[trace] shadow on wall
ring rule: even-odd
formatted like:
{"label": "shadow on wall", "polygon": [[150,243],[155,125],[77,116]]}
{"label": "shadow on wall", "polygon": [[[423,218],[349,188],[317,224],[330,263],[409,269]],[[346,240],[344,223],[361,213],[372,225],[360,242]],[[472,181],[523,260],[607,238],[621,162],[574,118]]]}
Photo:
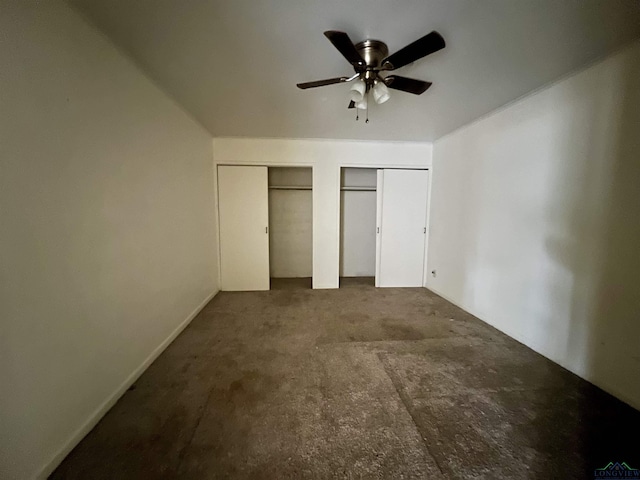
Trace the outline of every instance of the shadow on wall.
{"label": "shadow on wall", "polygon": [[[554,189],[566,193],[561,204],[554,204],[553,218],[557,220],[557,235],[548,236],[545,243],[548,256],[563,267],[571,277],[568,332],[560,347],[565,349],[565,358],[580,359],[578,368],[586,377],[637,408],[640,397],[640,379],[638,375],[640,359],[640,56],[635,54],[620,68],[606,72],[613,87],[581,101],[562,147],[582,156],[581,171],[576,170],[574,164],[557,167]],[[565,413],[557,418],[561,430],[567,433],[554,456],[579,455],[579,471],[563,471],[561,461],[551,462],[548,468],[548,479],[560,474],[575,474],[582,478],[594,478],[594,469],[604,467],[611,462],[626,462],[636,469],[640,463],[636,437],[640,429],[640,414],[592,385],[580,381],[578,388],[561,400],[550,395],[543,408],[553,410],[560,402]],[[541,431],[538,440],[541,446],[557,443],[558,431]]]}

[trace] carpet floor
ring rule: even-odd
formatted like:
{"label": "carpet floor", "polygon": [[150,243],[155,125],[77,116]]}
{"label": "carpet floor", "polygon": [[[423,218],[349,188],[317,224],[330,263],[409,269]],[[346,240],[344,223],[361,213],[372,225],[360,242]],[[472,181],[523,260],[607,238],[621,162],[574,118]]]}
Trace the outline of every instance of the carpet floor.
{"label": "carpet floor", "polygon": [[640,413],[427,290],[419,288],[376,289],[367,282],[343,279],[340,290],[295,289],[295,282],[287,281],[267,292],[220,292],[150,367],[54,472],[53,479],[305,479],[415,478],[442,479],[594,479],[594,470],[614,461],[640,464],[637,435],[640,430]]}

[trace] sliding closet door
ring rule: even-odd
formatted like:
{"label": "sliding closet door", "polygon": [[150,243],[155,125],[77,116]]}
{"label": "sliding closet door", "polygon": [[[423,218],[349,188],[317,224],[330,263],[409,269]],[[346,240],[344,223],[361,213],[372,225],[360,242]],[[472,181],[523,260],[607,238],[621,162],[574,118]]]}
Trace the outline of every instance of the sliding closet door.
{"label": "sliding closet door", "polygon": [[269,269],[268,202],[268,184],[267,167],[241,166],[218,166],[218,177],[219,215],[221,263],[221,289],[227,291],[268,290],[270,285]]}
{"label": "sliding closet door", "polygon": [[385,287],[423,287],[423,277],[426,231],[428,170],[410,170],[386,169],[378,171],[378,183],[377,188],[378,202],[377,251],[376,286]]}

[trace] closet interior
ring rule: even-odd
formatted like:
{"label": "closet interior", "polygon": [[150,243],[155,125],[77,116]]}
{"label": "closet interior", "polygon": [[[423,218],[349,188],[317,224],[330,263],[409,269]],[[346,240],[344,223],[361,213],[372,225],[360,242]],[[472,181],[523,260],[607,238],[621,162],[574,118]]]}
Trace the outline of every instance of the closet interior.
{"label": "closet interior", "polygon": [[356,283],[374,285],[376,269],[376,222],[377,200],[376,188],[377,182],[377,168],[341,168],[340,199],[340,264],[339,268],[340,286]]}
{"label": "closet interior", "polygon": [[271,289],[292,288],[312,288],[312,167],[268,167],[269,240],[269,274]]}

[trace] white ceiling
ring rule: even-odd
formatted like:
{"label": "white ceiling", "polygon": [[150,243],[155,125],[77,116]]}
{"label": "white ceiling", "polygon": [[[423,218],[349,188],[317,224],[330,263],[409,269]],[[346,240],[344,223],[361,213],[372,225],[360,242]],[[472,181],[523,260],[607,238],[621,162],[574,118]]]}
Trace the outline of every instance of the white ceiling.
{"label": "white ceiling", "polygon": [[[176,99],[215,136],[357,139],[432,141],[521,96],[614,51],[640,35],[640,1],[634,0],[169,0],[69,0],[143,67],[150,77]],[[352,68],[321,33],[330,29],[346,31],[355,43],[368,37],[386,41],[391,53],[434,29],[441,33],[447,42],[447,48],[398,71],[400,75],[431,81],[435,84],[421,97],[394,91],[390,102],[370,108],[370,123],[356,122],[354,110],[347,110],[349,85],[341,84],[303,91],[296,88],[295,83],[352,74]]]}

